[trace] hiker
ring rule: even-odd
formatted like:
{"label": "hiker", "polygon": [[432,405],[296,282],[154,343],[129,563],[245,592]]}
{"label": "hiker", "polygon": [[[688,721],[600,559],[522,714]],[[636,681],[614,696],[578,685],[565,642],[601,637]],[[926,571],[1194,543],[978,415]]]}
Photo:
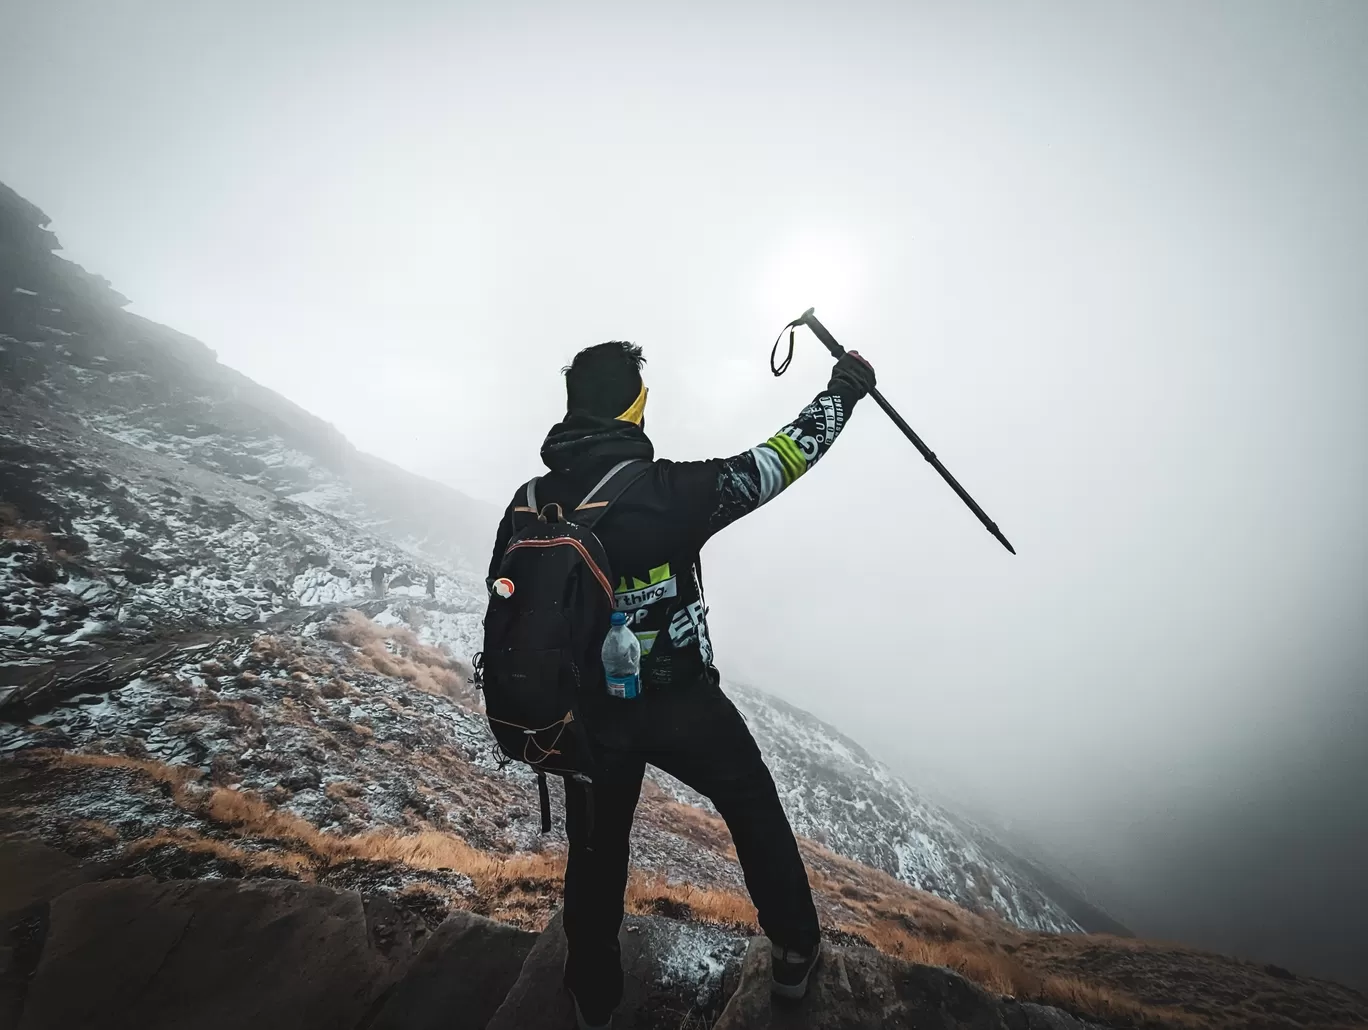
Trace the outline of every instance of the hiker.
{"label": "hiker", "polygon": [[383,597],[385,594],[385,575],[388,569],[382,565],[377,563],[373,568],[371,572],[371,580],[374,593],[376,597]]}
{"label": "hiker", "polygon": [[435,598],[436,584],[435,573],[429,572],[427,576],[426,585],[426,596],[430,598]]}
{"label": "hiker", "polygon": [[593,527],[617,582],[612,608],[625,614],[640,645],[640,695],[628,701],[608,697],[603,680],[579,686],[584,727],[599,760],[591,782],[566,777],[565,806],[569,850],[564,887],[564,927],[569,945],[564,977],[581,1028],[607,1026],[624,990],[619,944],[629,860],[629,835],[647,762],[676,777],[710,800],[730,829],[745,881],[773,951],[773,991],[780,996],[802,998],[820,953],[819,925],[803,861],[770,774],[742,716],[720,689],[706,622],[698,551],[712,535],[771,500],[800,478],[833,444],[857,401],[876,385],[874,370],[853,351],[837,361],[826,389],[769,440],[727,459],[685,462],[656,460],[643,418],[648,393],[641,376],[642,348],[620,340],[586,348],[566,370],[567,416],[549,431],[540,454],[549,471],[510,504],[498,529],[489,576],[491,595],[507,596],[516,586],[498,572],[516,523],[559,505],[567,518],[603,486],[609,472],[627,459],[641,459],[641,470]]}

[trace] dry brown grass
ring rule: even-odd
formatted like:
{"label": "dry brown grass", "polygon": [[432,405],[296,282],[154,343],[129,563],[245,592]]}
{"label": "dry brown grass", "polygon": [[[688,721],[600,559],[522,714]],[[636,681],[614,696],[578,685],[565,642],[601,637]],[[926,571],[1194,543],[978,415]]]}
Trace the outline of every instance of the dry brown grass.
{"label": "dry brown grass", "polygon": [[841,924],[838,928],[864,938],[879,951],[911,962],[950,968],[997,994],[1032,997],[1039,993],[1043,985],[1042,979],[991,942],[973,939],[938,939],[925,937],[913,932],[898,916],[890,915],[865,922]]}
{"label": "dry brown grass", "polygon": [[470,696],[467,677],[460,663],[445,651],[423,643],[406,627],[381,627],[356,610],[347,610],[328,627],[327,634],[333,639],[350,645],[358,650],[361,664],[380,674],[406,680],[425,692],[467,701]]}
{"label": "dry brown grass", "polygon": [[56,766],[70,768],[96,768],[125,770],[139,773],[173,788],[179,788],[199,778],[201,774],[198,769],[181,766],[174,766],[153,760],[136,759],[120,755],[89,754],[56,750],[32,751],[33,757],[46,757]]}
{"label": "dry brown grass", "polygon": [[69,826],[69,833],[81,836],[89,841],[109,844],[116,842],[119,838],[119,833],[114,827],[104,821],[89,819],[78,819]]}
{"label": "dry brown grass", "polygon": [[995,942],[978,939],[936,940],[916,936],[893,922],[879,922],[872,925],[841,926],[843,930],[860,934],[880,951],[911,962],[949,968],[994,993],[1059,1007],[1076,1015],[1120,1026],[1181,1028],[1206,1026],[1210,1023],[1174,1007],[1146,1004],[1124,990],[1082,979],[1043,973],[1005,951]]}
{"label": "dry brown grass", "polygon": [[42,527],[28,523],[18,523],[16,524],[0,524],[0,539],[21,542],[29,542],[41,544],[46,546],[51,542],[52,538]]}
{"label": "dry brown grass", "polygon": [[337,677],[333,677],[319,688],[321,696],[328,699],[339,699],[350,693],[355,693],[354,689]]}
{"label": "dry brown grass", "polygon": [[1123,1025],[1195,1028],[1210,1025],[1209,1021],[1200,1019],[1187,1012],[1172,1007],[1147,1005],[1123,993],[1095,983],[1089,983],[1074,977],[1049,976],[1044,978],[1038,993],[1028,996],[1033,999],[1097,1019]]}
{"label": "dry brown grass", "polygon": [[634,870],[629,879],[626,895],[627,911],[639,914],[657,914],[686,919],[695,919],[741,929],[749,933],[759,933],[756,910],[748,898],[733,892],[699,887],[689,884],[673,884],[658,876]]}
{"label": "dry brown grass", "polygon": [[[802,846],[814,890],[828,909],[827,923],[862,938],[882,952],[914,962],[947,967],[994,992],[1057,1006],[1078,1016],[1117,1026],[1186,1028],[1250,1026],[1259,1013],[1296,1011],[1305,991],[1324,1017],[1303,1021],[1309,1026],[1352,1025],[1359,1003],[1315,995],[1313,981],[1272,980],[1255,967],[1174,947],[1101,935],[1032,934],[970,912],[804,840]],[[198,771],[124,756],[30,751],[62,768],[117,770],[148,778],[169,791],[176,804],[212,824],[204,833],[168,829],[129,846],[130,855],[169,845],[230,861],[253,873],[277,870],[302,879],[318,879],[337,867],[360,861],[466,874],[474,885],[478,898],[460,900],[481,913],[538,930],[559,901],[565,862],[564,853],[494,853],[475,848],[460,837],[423,826],[411,831],[381,830],[349,836],[325,832],[254,793],[196,783]],[[755,933],[756,911],[743,894],[633,872],[625,899],[629,912],[672,915]],[[688,838],[715,849],[725,828],[715,816],[656,798],[648,800]],[[1230,983],[1247,977],[1250,1009],[1232,1021],[1219,997],[1208,997],[1207,985]],[[358,790],[354,784],[330,783],[328,796],[345,797]],[[89,836],[110,842],[111,828],[91,825]],[[232,832],[229,841],[214,839],[212,825]],[[457,900],[449,888],[431,887],[434,896]]]}
{"label": "dry brown grass", "polygon": [[[1078,936],[1035,935],[1008,925],[1000,919],[968,911],[942,898],[912,888],[888,874],[842,857],[811,841],[800,840],[814,890],[849,914],[838,927],[865,939],[880,951],[913,962],[950,968],[990,991],[1061,1007],[1081,1017],[1139,1027],[1184,1027],[1202,1025],[1183,1010],[1146,1004],[1121,987],[1061,975],[1018,948],[1024,941],[1040,939],[1071,941]],[[1136,942],[1117,939],[1119,943],[1136,947]],[[1095,936],[1076,939],[1097,942]]]}
{"label": "dry brown grass", "polygon": [[259,658],[270,661],[282,666],[288,665],[296,656],[296,650],[286,638],[271,634],[261,634],[252,640],[251,649]]}
{"label": "dry brown grass", "polygon": [[[491,911],[508,906],[509,895],[521,894],[543,914],[548,908],[548,892],[558,892],[563,879],[565,858],[562,853],[496,853],[479,850],[455,835],[426,828],[411,833],[383,830],[348,836],[323,832],[308,821],[276,807],[271,801],[253,792],[223,787],[191,788],[198,772],[149,760],[54,751],[32,753],[33,758],[45,758],[61,768],[111,769],[133,773],[169,787],[177,805],[215,825],[234,831],[240,838],[272,842],[284,849],[260,853],[192,831],[165,830],[129,845],[129,855],[169,843],[193,853],[214,855],[251,870],[277,868],[304,879],[316,879],[335,866],[356,860],[404,865],[415,869],[458,872],[469,876],[481,896],[490,900]],[[329,793],[345,797],[358,790],[353,784],[342,784]],[[516,917],[526,926],[537,919],[522,913]]]}
{"label": "dry brown grass", "polygon": [[190,829],[166,829],[131,843],[123,853],[130,857],[140,856],[163,846],[170,846],[188,854],[208,856],[231,862],[245,873],[284,873],[302,880],[313,881],[315,874],[314,865],[310,858],[296,852],[250,851],[228,842],[206,837]]}
{"label": "dry brown grass", "polygon": [[466,874],[480,887],[492,889],[524,881],[540,881],[559,884],[563,879],[565,859],[563,853],[520,853],[504,854],[481,851],[452,834],[427,829],[405,834],[386,831],[377,831],[341,839],[343,851],[350,857],[408,865],[413,868],[432,870],[448,869]]}
{"label": "dry brown grass", "polygon": [[875,927],[885,923],[911,931],[918,937],[944,941],[968,939],[989,940],[1001,943],[1013,939],[1011,930],[998,921],[987,919],[934,895],[912,888],[884,872],[854,862],[803,839],[800,843],[814,889],[838,903],[856,924]]}
{"label": "dry brown grass", "polygon": [[52,542],[52,535],[39,523],[23,520],[17,507],[12,504],[0,504],[0,539],[14,541],[39,543],[46,547]]}
{"label": "dry brown grass", "polygon": [[214,822],[241,830],[260,837],[299,844],[316,851],[315,843],[324,836],[312,823],[290,813],[281,811],[255,793],[223,787],[212,788],[205,800],[184,805]]}
{"label": "dry brown grass", "polygon": [[62,835],[62,845],[65,850],[78,857],[85,857],[118,845],[120,837],[118,830],[106,822],[92,819],[77,819],[66,827]]}
{"label": "dry brown grass", "polygon": [[383,830],[348,836],[322,832],[308,821],[278,809],[255,793],[215,787],[202,800],[181,794],[177,799],[187,808],[220,825],[230,827],[247,836],[277,842],[308,856],[312,868],[320,874],[333,865],[357,860],[404,865],[414,869],[453,871],[468,875],[482,893],[499,894],[513,885],[557,886],[563,881],[564,855],[560,853],[497,853],[478,850],[457,836],[428,828],[406,833]]}
{"label": "dry brown grass", "polygon": [[[227,698],[219,698],[202,706],[205,714],[218,714],[234,727],[245,728],[259,731],[263,726],[263,719],[261,713],[257,707],[243,700]],[[247,681],[245,672],[240,678],[248,687],[252,686],[255,681]]]}
{"label": "dry brown grass", "polygon": [[731,837],[724,821],[716,815],[698,808],[675,801],[651,783],[652,791],[643,791],[641,807],[649,811],[651,822],[658,827],[724,856],[735,859],[735,852]]}

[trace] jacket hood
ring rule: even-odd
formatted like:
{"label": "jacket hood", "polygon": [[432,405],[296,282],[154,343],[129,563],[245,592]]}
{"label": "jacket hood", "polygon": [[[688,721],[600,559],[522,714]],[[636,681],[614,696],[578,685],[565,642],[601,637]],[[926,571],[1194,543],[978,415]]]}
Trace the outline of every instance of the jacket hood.
{"label": "jacket hood", "polygon": [[571,472],[575,467],[587,464],[630,459],[654,460],[653,445],[641,427],[619,419],[583,414],[570,414],[550,429],[541,448],[541,459],[552,472]]}

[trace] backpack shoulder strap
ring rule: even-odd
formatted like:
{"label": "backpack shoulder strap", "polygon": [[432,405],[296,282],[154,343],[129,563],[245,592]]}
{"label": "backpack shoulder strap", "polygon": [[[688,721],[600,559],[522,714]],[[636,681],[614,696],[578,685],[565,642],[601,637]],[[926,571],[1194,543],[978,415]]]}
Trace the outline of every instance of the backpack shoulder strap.
{"label": "backpack shoulder strap", "polygon": [[578,524],[591,529],[603,516],[615,501],[634,483],[650,470],[652,462],[642,459],[629,459],[619,463],[609,470],[589,492],[575,509],[572,517]]}
{"label": "backpack shoulder strap", "polygon": [[514,528],[518,527],[520,517],[536,516],[538,512],[536,494],[536,488],[540,477],[535,477],[524,485],[514,497],[511,507]]}

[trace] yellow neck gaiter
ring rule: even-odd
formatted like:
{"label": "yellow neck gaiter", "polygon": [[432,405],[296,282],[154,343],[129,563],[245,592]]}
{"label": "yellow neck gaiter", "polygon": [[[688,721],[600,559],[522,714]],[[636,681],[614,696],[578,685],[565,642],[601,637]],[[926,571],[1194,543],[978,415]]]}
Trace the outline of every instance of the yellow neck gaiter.
{"label": "yellow neck gaiter", "polygon": [[644,418],[644,410],[646,405],[648,390],[643,382],[640,392],[630,407],[615,419],[625,421],[639,426]]}

